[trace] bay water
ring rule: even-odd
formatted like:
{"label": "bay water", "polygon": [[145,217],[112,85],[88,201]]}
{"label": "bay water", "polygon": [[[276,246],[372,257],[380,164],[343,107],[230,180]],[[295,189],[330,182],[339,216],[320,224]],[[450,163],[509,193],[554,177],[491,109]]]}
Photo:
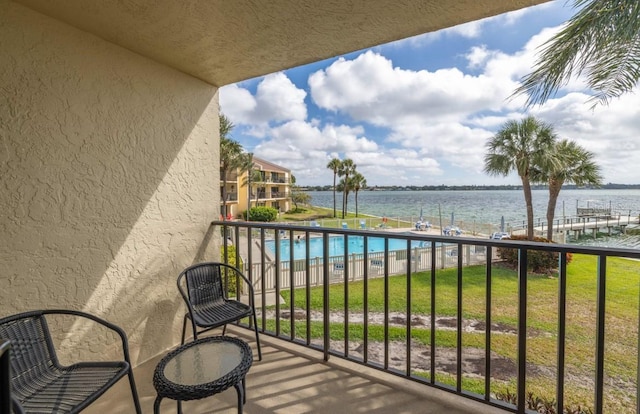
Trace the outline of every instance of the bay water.
{"label": "bay water", "polygon": [[[359,191],[358,196],[358,213],[390,218],[397,217],[423,217],[437,224],[440,219],[445,226],[453,220],[455,224],[464,223],[467,231],[471,225],[499,230],[504,217],[505,228],[521,226],[526,222],[526,207],[522,190],[448,190],[426,191],[400,190],[396,191]],[[578,208],[611,208],[612,215],[633,216],[640,215],[640,189],[567,189],[561,191],[556,207],[555,215],[556,219],[575,216]],[[599,238],[595,240],[586,239],[579,244],[595,244],[600,246],[640,248],[640,236],[621,236]],[[548,190],[533,190],[534,221],[546,222],[546,212],[548,200]],[[333,209],[333,191],[310,191],[312,205]],[[354,213],[356,208],[355,195],[350,193],[347,210]],[[336,193],[337,214],[341,211],[342,193]]]}

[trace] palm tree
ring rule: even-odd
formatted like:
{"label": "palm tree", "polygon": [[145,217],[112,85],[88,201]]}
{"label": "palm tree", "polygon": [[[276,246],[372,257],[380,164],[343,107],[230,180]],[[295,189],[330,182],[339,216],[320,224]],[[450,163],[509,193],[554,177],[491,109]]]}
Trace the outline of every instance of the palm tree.
{"label": "palm tree", "polygon": [[334,176],[333,177],[333,216],[335,219],[336,215],[336,177],[340,169],[341,163],[340,159],[336,158],[334,158],[327,164],[327,168],[333,171]]}
{"label": "palm tree", "polygon": [[551,150],[556,139],[555,134],[552,127],[530,116],[520,121],[507,121],[487,144],[488,151],[484,160],[485,164],[484,171],[490,175],[497,176],[506,176],[515,171],[521,179],[525,199],[527,215],[527,236],[529,240],[533,240],[533,209],[531,187],[531,175],[534,168],[538,170],[546,170],[555,162]]}
{"label": "palm tree", "polygon": [[541,56],[537,60],[533,72],[524,77],[519,88],[515,90],[514,95],[525,93],[528,95],[527,105],[542,104],[574,75],[586,74],[588,87],[595,92],[593,98],[595,107],[598,102],[606,104],[612,99],[632,90],[640,79],[640,3],[636,0],[574,0],[574,8],[579,9],[562,30],[544,44]]}
{"label": "palm tree", "polygon": [[227,214],[227,207],[228,195],[226,189],[228,173],[235,171],[242,165],[244,158],[243,149],[240,143],[230,138],[230,134],[235,126],[224,114],[219,114],[219,118],[220,124],[219,128],[220,138],[220,173],[223,184],[222,188],[223,214],[223,220],[226,220]]}
{"label": "palm tree", "polygon": [[253,161],[253,153],[244,153],[239,168],[242,173],[247,172],[246,178],[244,177],[242,185],[248,187],[248,204],[246,217],[247,221],[250,221],[251,195],[255,185],[255,202],[257,207],[259,197],[257,185],[263,182],[262,174],[260,170],[254,169],[255,164]]}
{"label": "palm tree", "polygon": [[343,201],[342,218],[344,219],[347,209],[348,197],[350,181],[349,182],[349,177],[355,173],[356,168],[356,164],[350,159],[346,159],[341,162],[341,165],[338,174],[339,176],[344,177],[343,195]]}
{"label": "palm tree", "polygon": [[358,192],[362,189],[366,188],[367,184],[365,177],[359,172],[355,172],[351,180],[351,188],[353,188],[355,196],[355,214],[358,218]]}
{"label": "palm tree", "polygon": [[593,160],[594,154],[588,151],[573,141],[563,140],[556,143],[553,152],[557,161],[550,169],[542,170],[535,170],[532,176],[534,181],[548,183],[549,193],[549,198],[546,216],[547,220],[547,239],[552,241],[553,229],[553,223],[558,196],[564,183],[572,183],[580,186],[589,184],[594,185],[600,185],[602,179],[599,166]]}

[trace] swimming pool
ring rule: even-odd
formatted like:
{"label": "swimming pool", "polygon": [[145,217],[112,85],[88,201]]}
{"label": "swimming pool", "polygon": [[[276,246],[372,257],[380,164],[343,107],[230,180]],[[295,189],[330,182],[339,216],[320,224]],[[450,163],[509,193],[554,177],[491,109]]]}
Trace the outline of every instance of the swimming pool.
{"label": "swimming pool", "polygon": [[[333,236],[329,238],[329,247],[328,256],[337,256],[344,255],[345,251],[345,240],[343,236]],[[347,254],[364,253],[364,236],[348,236],[347,249]],[[323,257],[323,237],[314,237],[309,239],[309,246],[310,258]],[[370,253],[384,252],[384,238],[376,237],[368,237],[368,249]],[[293,247],[295,260],[306,258],[306,244],[304,239],[298,242],[294,239]],[[402,239],[397,239],[389,238],[389,251],[406,250],[407,246],[407,241]],[[288,260],[291,243],[291,239],[280,239],[280,253],[283,260]],[[265,240],[266,247],[273,256],[275,256],[275,240]],[[431,243],[422,241],[411,241],[411,247],[429,247]]]}

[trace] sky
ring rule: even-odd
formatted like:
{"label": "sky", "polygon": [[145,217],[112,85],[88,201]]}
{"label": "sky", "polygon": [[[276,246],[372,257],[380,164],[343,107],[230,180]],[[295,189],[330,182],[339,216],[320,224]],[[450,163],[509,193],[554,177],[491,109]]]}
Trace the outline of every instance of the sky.
{"label": "sky", "polygon": [[559,138],[573,140],[594,154],[594,160],[601,168],[604,183],[640,184],[640,96],[633,92],[594,108],[584,81],[577,76],[543,105],[525,108],[525,96],[511,97],[520,79],[532,70],[541,45],[562,27],[575,12],[565,0],[560,0],[363,50],[223,87],[220,91],[220,109],[235,125],[231,135],[248,152],[291,170],[298,185],[333,185],[333,172],[326,167],[332,158],[352,159],[369,186],[408,185],[487,185],[520,184],[519,176],[493,177],[483,172],[486,144],[505,122],[531,115],[552,125]]}

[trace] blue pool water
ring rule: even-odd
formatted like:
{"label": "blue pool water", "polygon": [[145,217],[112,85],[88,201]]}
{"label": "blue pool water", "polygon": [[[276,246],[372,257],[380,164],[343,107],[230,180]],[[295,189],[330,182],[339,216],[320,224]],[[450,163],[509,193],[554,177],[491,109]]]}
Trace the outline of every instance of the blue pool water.
{"label": "blue pool water", "polygon": [[[328,256],[337,256],[344,255],[345,251],[345,238],[341,236],[334,236],[329,238],[329,247]],[[364,253],[364,236],[348,236],[347,249],[347,254],[360,253]],[[323,257],[323,237],[314,237],[309,239],[309,246],[310,258]],[[384,252],[384,239],[377,237],[368,237],[368,248],[370,253],[380,252]],[[304,239],[299,242],[293,240],[294,259],[304,259],[306,256],[306,244]],[[408,241],[400,239],[389,239],[389,251],[406,250]],[[288,260],[291,243],[291,239],[280,239],[280,252],[282,260]],[[265,243],[267,248],[274,257],[275,255],[275,240],[267,240]],[[431,243],[418,241],[411,241],[411,247],[428,247]]]}

